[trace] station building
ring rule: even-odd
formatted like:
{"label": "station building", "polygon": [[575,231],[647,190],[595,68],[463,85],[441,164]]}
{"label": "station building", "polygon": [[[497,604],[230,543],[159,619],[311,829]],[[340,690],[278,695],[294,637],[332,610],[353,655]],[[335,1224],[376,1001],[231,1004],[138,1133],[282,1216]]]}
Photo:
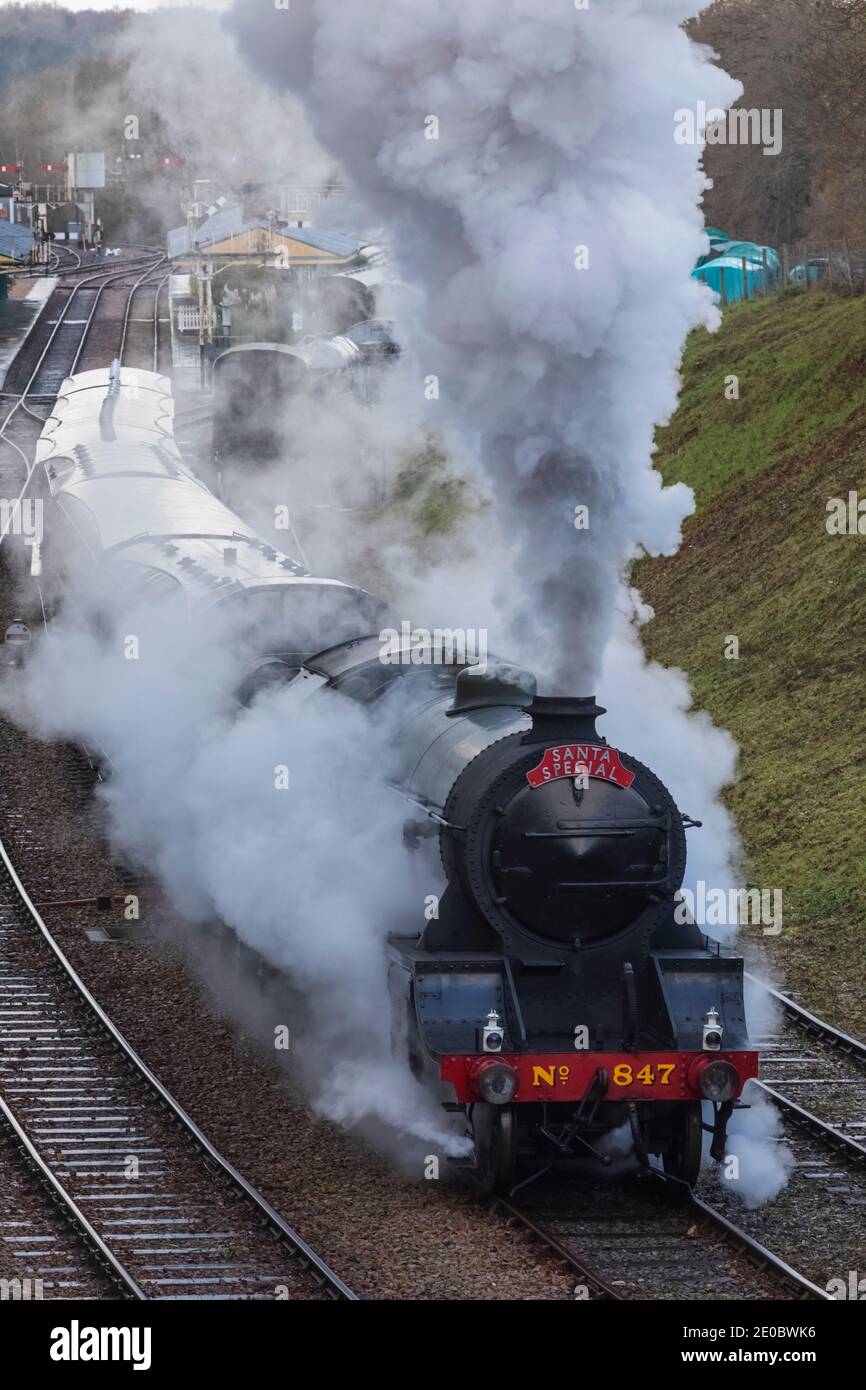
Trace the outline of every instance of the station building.
{"label": "station building", "polygon": [[262,265],[279,265],[285,268],[316,271],[324,268],[331,272],[352,268],[358,264],[361,249],[355,240],[341,232],[293,226],[262,217],[248,216],[241,206],[219,209],[197,226],[188,225],[169,231],[167,241],[168,254],[173,261],[202,256],[221,261],[235,258],[252,261]]}
{"label": "station building", "polygon": [[[256,339],[285,331],[289,342],[308,332],[342,332],[347,325],[374,316],[374,297],[365,282],[371,266],[384,258],[381,248],[368,245],[344,231],[297,225],[303,219],[284,220],[285,214],[277,210],[267,216],[255,215],[240,204],[216,208],[200,223],[192,215],[186,225],[168,232],[167,250],[174,267],[172,305],[173,326],[177,334],[197,334],[203,342],[215,342],[223,347],[245,338]],[[282,328],[262,333],[251,329],[259,305],[279,299]],[[243,277],[245,267],[251,267],[254,275]]]}

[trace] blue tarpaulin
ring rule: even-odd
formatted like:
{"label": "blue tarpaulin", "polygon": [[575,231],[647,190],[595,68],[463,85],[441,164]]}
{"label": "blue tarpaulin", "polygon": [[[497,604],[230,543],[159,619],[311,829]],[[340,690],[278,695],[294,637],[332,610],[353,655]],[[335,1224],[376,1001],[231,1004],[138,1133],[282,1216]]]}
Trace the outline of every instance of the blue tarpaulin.
{"label": "blue tarpaulin", "polygon": [[745,241],[730,241],[716,248],[716,256],[725,257],[744,258],[759,265],[763,265],[765,253],[767,266],[771,275],[778,272],[780,268],[780,259],[776,250],[771,247]]}
{"label": "blue tarpaulin", "polygon": [[[764,264],[746,260],[746,278],[744,287],[743,257],[722,256],[696,267],[692,272],[692,277],[706,284],[720,295],[724,302],[730,303],[746,298],[746,289],[750,298],[763,292],[765,287]],[[722,288],[724,277],[724,294]]]}

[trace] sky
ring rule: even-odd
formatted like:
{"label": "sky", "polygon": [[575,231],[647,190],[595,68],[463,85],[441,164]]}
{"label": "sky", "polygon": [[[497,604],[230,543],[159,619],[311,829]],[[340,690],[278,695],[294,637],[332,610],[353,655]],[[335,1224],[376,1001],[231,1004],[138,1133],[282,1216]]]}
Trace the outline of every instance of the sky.
{"label": "sky", "polygon": [[76,11],[83,10],[137,9],[146,11],[164,7],[172,4],[176,5],[181,4],[187,7],[221,10],[227,8],[231,0],[54,0],[59,8]]}

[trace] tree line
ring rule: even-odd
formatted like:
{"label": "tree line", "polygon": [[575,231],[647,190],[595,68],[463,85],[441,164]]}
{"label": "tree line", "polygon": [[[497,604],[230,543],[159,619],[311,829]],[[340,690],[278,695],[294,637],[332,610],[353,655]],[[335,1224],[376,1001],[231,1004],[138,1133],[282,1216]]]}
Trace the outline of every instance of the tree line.
{"label": "tree line", "polygon": [[724,145],[706,146],[703,164],[714,185],[705,198],[707,221],[737,236],[778,245],[806,238],[866,245],[866,183],[864,172],[866,133],[866,0],[716,0],[687,26],[692,38],[718,53],[721,66],[743,83],[744,93],[737,106],[782,111],[783,143],[779,154],[768,158],[758,146]]}
{"label": "tree line", "polygon": [[[716,0],[686,26],[692,38],[717,54],[721,66],[742,82],[744,108],[780,110],[783,118],[782,150],[770,158],[757,145],[707,145],[703,164],[714,186],[705,195],[706,220],[735,236],[778,245],[807,237],[866,245],[866,0]],[[133,24],[155,33],[159,14],[59,10],[54,4],[11,4],[0,7],[0,159],[34,162],[62,158],[71,147],[117,150],[123,111],[136,109],[145,116],[142,152],[185,146],[180,151],[210,165],[219,162],[225,175],[255,164],[261,153],[250,136],[261,130],[265,119],[247,122],[251,129],[238,128],[254,86],[233,66],[222,90],[247,93],[247,100],[234,103],[234,120],[225,120],[225,107],[212,99],[221,95],[217,80],[209,92],[207,78],[191,73],[191,95],[216,109],[197,111],[193,100],[188,108],[189,121],[171,120],[165,130],[160,108],[166,95],[149,90],[135,92],[137,64],[131,43]],[[204,38],[217,25],[216,16],[201,13],[182,45],[207,73],[209,50]],[[176,19],[171,32],[184,33]]]}

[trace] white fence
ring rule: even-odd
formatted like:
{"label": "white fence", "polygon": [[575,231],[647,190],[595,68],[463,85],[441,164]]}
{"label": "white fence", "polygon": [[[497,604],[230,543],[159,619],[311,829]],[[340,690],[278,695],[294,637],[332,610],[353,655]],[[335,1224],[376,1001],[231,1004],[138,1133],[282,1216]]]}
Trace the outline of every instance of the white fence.
{"label": "white fence", "polygon": [[[198,304],[189,303],[176,306],[176,328],[179,333],[192,332],[199,332],[201,325],[201,319]],[[211,328],[216,327],[216,311],[211,310]]]}

